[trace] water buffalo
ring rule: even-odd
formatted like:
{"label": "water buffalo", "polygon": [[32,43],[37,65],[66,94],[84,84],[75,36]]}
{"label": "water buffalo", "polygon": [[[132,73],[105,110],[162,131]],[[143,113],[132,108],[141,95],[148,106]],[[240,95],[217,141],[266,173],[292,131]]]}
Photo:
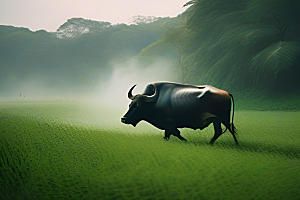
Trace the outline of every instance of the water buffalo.
{"label": "water buffalo", "polygon": [[[171,135],[177,136],[180,140],[187,140],[180,135],[180,131],[176,128],[181,128],[204,129],[211,123],[213,123],[215,132],[214,137],[210,140],[210,144],[214,143],[216,139],[228,129],[232,134],[236,144],[239,144],[235,136],[235,128],[233,124],[234,109],[233,108],[232,123],[230,123],[231,101],[231,97],[234,105],[233,97],[229,92],[215,88],[209,85],[192,85],[180,84],[169,82],[155,82],[147,86],[143,94],[131,95],[135,85],[128,91],[128,98],[132,100],[132,101],[126,114],[121,118],[121,122],[135,126],[142,120],[144,120],[160,129],[165,130],[165,139],[168,140]],[[222,133],[221,123],[227,128]]]}

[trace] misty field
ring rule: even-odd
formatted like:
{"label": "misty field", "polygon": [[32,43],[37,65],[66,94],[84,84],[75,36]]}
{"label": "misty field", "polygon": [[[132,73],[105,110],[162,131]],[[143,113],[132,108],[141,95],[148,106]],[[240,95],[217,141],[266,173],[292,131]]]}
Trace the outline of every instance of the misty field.
{"label": "misty field", "polygon": [[139,124],[136,128],[127,125],[121,124],[120,119],[128,107],[120,108],[102,108],[96,105],[61,101],[45,102],[0,102],[0,165],[1,169],[0,178],[0,199],[300,199],[300,128],[299,124],[300,112],[239,111],[235,111],[235,124],[238,129],[238,139],[241,146],[236,146],[230,133],[226,132],[215,143],[213,147],[207,144],[214,134],[212,125],[202,131],[186,129],[181,129],[182,134],[189,142],[183,142],[172,136],[169,141],[162,140],[163,132],[144,123]]}

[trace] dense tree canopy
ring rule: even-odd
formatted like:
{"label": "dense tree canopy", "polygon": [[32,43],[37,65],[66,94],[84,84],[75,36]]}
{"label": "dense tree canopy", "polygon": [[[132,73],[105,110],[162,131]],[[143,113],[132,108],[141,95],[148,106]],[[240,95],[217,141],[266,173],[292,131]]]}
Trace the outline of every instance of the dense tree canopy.
{"label": "dense tree canopy", "polygon": [[226,1],[220,0],[193,0],[186,3],[185,6],[191,5],[180,19],[186,18],[182,23],[166,34],[163,40],[155,44],[164,46],[168,44],[170,49],[177,50],[182,49],[181,53],[177,57],[180,61],[178,67],[182,69],[184,78],[188,83],[199,84],[212,84],[222,88],[226,88],[232,90],[243,90],[251,88],[267,91],[290,88],[291,90],[299,88],[300,68],[300,14],[300,2],[295,0],[290,0],[286,1],[280,0],[261,1],[255,0],[230,0]]}

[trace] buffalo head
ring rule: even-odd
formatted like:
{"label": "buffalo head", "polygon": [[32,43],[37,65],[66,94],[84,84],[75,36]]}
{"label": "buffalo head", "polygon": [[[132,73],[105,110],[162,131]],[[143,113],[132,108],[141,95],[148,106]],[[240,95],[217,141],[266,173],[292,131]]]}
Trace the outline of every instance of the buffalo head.
{"label": "buffalo head", "polygon": [[132,95],[132,92],[136,85],[136,84],[132,86],[128,93],[128,98],[132,100],[132,101],[129,106],[129,109],[125,115],[121,118],[121,122],[122,122],[126,124],[132,124],[134,127],[140,121],[145,119],[145,117],[151,108],[158,97],[158,93],[154,85],[152,84],[148,85],[147,89],[148,88],[152,88],[153,94],[151,95],[146,95],[142,94]]}

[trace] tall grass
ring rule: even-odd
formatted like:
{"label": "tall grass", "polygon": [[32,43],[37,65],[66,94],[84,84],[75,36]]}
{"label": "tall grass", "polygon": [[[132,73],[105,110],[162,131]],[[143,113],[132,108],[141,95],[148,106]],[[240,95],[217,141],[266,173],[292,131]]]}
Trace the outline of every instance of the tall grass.
{"label": "tall grass", "polygon": [[169,142],[162,140],[163,132],[144,124],[139,125],[135,128],[118,123],[123,113],[117,110],[113,112],[109,109],[95,108],[91,109],[79,103],[48,102],[46,103],[0,103],[0,173],[1,199],[155,199],[298,199],[300,195],[300,152],[299,148],[300,142],[299,112],[281,112],[237,111],[235,117],[235,124],[239,130],[238,139],[241,146],[236,146],[232,137],[229,133],[225,133],[216,141],[214,146],[207,145],[213,134],[213,127],[198,131],[183,129],[182,134],[189,142],[183,142],[172,136]]}

